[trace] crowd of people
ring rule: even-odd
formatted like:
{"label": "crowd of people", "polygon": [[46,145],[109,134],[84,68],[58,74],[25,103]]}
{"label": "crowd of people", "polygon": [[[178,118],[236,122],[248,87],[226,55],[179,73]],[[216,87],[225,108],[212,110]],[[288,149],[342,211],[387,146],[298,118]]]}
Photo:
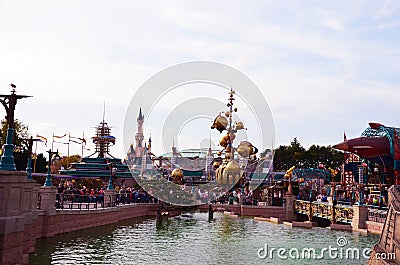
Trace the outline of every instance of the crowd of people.
{"label": "crowd of people", "polygon": [[238,188],[232,190],[228,192],[221,192],[218,198],[215,199],[210,202],[214,203],[227,204],[232,205],[236,203],[240,203],[246,205],[257,205],[260,198],[258,198],[254,195],[252,191],[247,188],[241,189],[242,188]]}
{"label": "crowd of people", "polygon": [[[58,187],[56,197],[56,204],[60,209],[65,201],[77,203],[103,203],[104,201],[105,192],[106,188],[90,188],[85,186],[79,187],[71,185],[67,187],[61,184]],[[146,203],[156,203],[157,199],[152,196],[151,191],[147,192],[140,188],[129,187],[121,186],[122,187],[116,186],[115,189],[115,204]]]}

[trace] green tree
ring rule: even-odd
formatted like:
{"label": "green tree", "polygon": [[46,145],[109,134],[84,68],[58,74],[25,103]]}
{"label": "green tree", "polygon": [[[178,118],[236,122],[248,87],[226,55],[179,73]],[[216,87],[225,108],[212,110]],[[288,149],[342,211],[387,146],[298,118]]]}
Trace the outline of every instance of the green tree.
{"label": "green tree", "polygon": [[330,146],[325,146],[313,145],[307,150],[303,147],[301,145],[297,138],[295,137],[289,146],[280,146],[276,149],[274,157],[274,169],[283,171],[288,169],[292,166],[296,166],[298,168],[318,168],[319,164],[323,164],[325,168],[329,168],[329,167],[334,169],[339,167],[343,161],[343,154],[340,152],[335,150]]}
{"label": "green tree", "polygon": [[265,149],[264,151],[260,153],[260,158],[262,158],[266,156],[267,154],[268,153],[272,150],[270,149]]}
{"label": "green tree", "polygon": [[294,138],[292,142],[291,140],[290,146],[279,146],[278,150],[277,148],[274,155],[274,169],[277,170],[286,170],[293,166],[299,167],[298,166],[303,164],[305,158],[304,153],[305,155],[305,149],[301,145],[297,138]]}
{"label": "green tree", "polygon": [[[17,119],[14,122],[14,129],[13,138],[14,152],[26,152],[28,149],[28,143],[23,139],[28,139],[30,136],[27,125]],[[1,139],[1,145],[5,145],[8,125],[6,120],[2,120],[0,125],[2,125],[0,135],[1,133],[0,141]]]}
{"label": "green tree", "polygon": [[72,155],[70,156],[65,156],[61,158],[57,165],[58,170],[62,168],[66,169],[71,166],[71,163],[78,162],[81,160],[81,156],[79,155]]}
{"label": "green tree", "polygon": [[[14,130],[13,137],[14,153],[13,151],[14,158],[14,162],[17,170],[23,171],[27,168],[28,150],[28,144],[26,140],[30,137],[28,130],[28,126],[22,122],[17,119],[14,122]],[[6,141],[7,131],[8,125],[6,120],[1,120],[0,143],[2,147]]]}

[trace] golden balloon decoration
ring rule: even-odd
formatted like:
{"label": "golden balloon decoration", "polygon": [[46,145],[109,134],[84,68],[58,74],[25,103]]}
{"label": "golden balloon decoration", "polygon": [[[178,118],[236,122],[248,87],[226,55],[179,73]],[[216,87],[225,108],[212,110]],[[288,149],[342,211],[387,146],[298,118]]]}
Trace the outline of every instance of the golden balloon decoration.
{"label": "golden balloon decoration", "polygon": [[225,117],[221,115],[218,115],[215,119],[211,127],[211,129],[217,129],[221,134],[222,132],[222,131],[227,129],[228,123],[228,119]]}
{"label": "golden balloon decoration", "polygon": [[176,168],[172,171],[171,175],[172,179],[172,181],[175,183],[180,185],[183,184],[183,173],[182,169],[178,168]]}
{"label": "golden balloon decoration", "polygon": [[231,89],[229,93],[228,104],[227,103],[228,111],[222,111],[214,120],[211,126],[212,129],[217,129],[221,134],[223,130],[227,130],[227,134],[221,137],[219,144],[223,149],[217,153],[218,157],[222,155],[222,151],[224,151],[225,156],[221,164],[213,164],[216,169],[216,179],[218,184],[232,184],[232,186],[238,182],[242,174],[239,163],[235,161],[235,152],[237,152],[240,157],[253,159],[258,151],[259,150],[249,142],[245,141],[241,142],[238,148],[234,148],[233,142],[236,137],[236,131],[245,129],[243,122],[239,121],[233,122],[233,113],[238,111],[233,106],[235,92]]}

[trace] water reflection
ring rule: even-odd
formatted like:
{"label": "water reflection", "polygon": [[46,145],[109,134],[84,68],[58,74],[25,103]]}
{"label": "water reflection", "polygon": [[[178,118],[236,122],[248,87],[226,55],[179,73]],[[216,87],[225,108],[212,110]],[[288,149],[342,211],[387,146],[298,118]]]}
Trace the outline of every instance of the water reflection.
{"label": "water reflection", "polygon": [[[251,219],[233,217],[215,212],[214,221],[208,222],[207,213],[190,213],[173,218],[160,220],[146,219],[127,220],[114,225],[104,226],[65,234],[46,239],[37,240],[36,251],[30,256],[30,264],[225,264],[229,263],[242,264],[324,264],[324,261],[268,260],[262,260],[257,257],[257,250],[267,244],[274,248],[284,247],[288,248],[295,247],[301,248],[306,246],[320,249],[331,244],[335,246],[337,237],[342,236],[348,240],[350,246],[362,248],[371,246],[378,240],[378,236],[366,236],[355,233],[339,232],[321,228],[316,228],[309,230],[290,228],[265,222],[258,222]],[[366,261],[328,260],[328,264],[361,264]]]}

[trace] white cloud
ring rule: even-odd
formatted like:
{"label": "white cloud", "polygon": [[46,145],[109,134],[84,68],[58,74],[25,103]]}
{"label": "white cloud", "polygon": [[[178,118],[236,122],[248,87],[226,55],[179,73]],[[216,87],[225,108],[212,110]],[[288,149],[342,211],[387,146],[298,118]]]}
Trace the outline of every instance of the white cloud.
{"label": "white cloud", "polygon": [[386,19],[392,16],[397,13],[398,14],[400,10],[400,5],[399,1],[393,0],[387,0],[389,1],[384,1],[382,7],[379,9],[374,18],[376,20]]}

